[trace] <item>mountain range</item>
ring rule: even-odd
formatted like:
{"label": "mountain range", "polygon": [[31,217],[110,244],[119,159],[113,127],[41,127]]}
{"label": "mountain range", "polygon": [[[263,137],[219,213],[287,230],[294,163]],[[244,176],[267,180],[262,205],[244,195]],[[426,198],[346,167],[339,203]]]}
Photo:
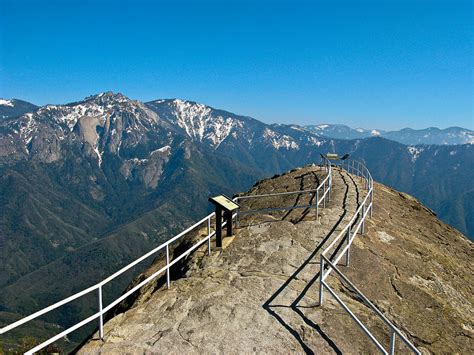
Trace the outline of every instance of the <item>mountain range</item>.
{"label": "mountain range", "polygon": [[[422,144],[431,145],[447,145],[474,144],[474,131],[469,129],[458,127],[451,127],[444,129],[432,127],[421,129],[404,128],[400,130],[389,131],[377,129],[352,128],[346,125],[338,124],[315,124],[317,125],[295,126],[294,127],[308,130],[318,136],[341,139],[361,139],[373,137],[382,137],[407,145],[418,145]],[[7,118],[16,117],[26,113],[34,111],[38,106],[21,100],[13,99],[10,100],[0,99],[0,118]]]}
{"label": "mountain range", "polygon": [[307,125],[305,128],[318,135],[340,139],[360,139],[372,137],[381,137],[402,143],[408,145],[418,145],[422,144],[431,145],[447,145],[474,144],[474,131],[459,127],[451,127],[444,129],[433,127],[418,130],[409,128],[393,131],[387,131],[376,129],[351,128],[345,125],[337,124],[321,124],[317,125]]}
{"label": "mountain range", "polygon": [[[0,276],[0,321],[5,323],[36,310],[93,284],[170,237],[211,209],[206,198],[219,193],[231,194],[247,189],[258,179],[318,161],[321,153],[336,152],[364,160],[376,180],[414,195],[431,208],[443,219],[467,235],[474,236],[474,145],[405,145],[379,136],[360,139],[331,138],[316,130],[294,125],[269,125],[252,118],[238,115],[194,102],[176,99],[156,100],[144,103],[119,94],[107,92],[65,105],[28,106],[17,100],[2,100],[0,115],[0,239],[2,272]],[[78,305],[67,305],[62,311],[50,316],[42,328],[67,326],[96,307],[96,299],[85,299]],[[126,288],[135,270],[103,291],[106,299]],[[71,340],[80,341],[87,333],[79,333]]]}

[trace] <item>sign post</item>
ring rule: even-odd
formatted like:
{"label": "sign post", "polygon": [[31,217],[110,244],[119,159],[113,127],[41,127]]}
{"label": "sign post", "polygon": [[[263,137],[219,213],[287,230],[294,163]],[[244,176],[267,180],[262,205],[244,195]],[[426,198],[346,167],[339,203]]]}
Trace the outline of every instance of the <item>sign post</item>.
{"label": "sign post", "polygon": [[229,198],[223,195],[218,195],[220,196],[210,197],[209,200],[215,207],[216,221],[216,247],[222,247],[222,217],[226,219],[227,237],[232,236],[233,231],[232,228],[232,216],[233,212],[237,210],[240,206]]}

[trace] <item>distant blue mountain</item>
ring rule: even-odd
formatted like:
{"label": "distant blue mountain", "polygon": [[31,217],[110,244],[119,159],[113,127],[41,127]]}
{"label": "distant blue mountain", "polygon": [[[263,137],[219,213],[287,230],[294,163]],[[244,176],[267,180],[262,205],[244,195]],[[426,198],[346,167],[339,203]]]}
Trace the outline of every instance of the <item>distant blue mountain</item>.
{"label": "distant blue mountain", "polygon": [[377,136],[389,139],[407,145],[427,144],[434,145],[447,145],[470,144],[474,144],[474,131],[459,127],[450,127],[445,129],[441,129],[433,127],[418,130],[409,128],[405,128],[397,131],[388,131],[373,129],[372,130],[359,128],[354,129],[345,125],[335,124],[319,124],[317,125],[308,125],[304,128],[321,136],[340,139],[360,139]]}

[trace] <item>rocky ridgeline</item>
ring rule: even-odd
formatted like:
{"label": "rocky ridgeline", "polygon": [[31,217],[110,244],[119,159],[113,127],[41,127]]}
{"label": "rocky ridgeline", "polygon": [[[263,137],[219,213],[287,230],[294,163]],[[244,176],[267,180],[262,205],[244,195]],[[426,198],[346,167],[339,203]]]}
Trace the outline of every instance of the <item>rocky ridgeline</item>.
{"label": "rocky ridgeline", "polygon": [[[335,171],[332,198],[317,220],[313,210],[297,210],[250,217],[242,221],[234,239],[218,252],[215,248],[209,257],[203,248],[191,256],[174,274],[170,290],[165,290],[162,279],[144,288],[128,309],[106,322],[104,341],[89,340],[79,353],[145,353],[155,352],[178,353],[246,353],[255,352],[377,353],[376,349],[343,309],[326,293],[324,307],[318,305],[319,255],[350,219],[365,193],[360,179],[342,171]],[[472,338],[474,334],[472,243],[454,229],[439,221],[433,213],[413,198],[380,184],[375,184],[375,206],[373,218],[366,224],[367,234],[356,237],[352,248],[350,267],[340,267],[349,279],[424,353],[468,353],[474,346]],[[306,189],[316,186],[323,175],[317,168],[307,167],[256,184],[249,194],[255,194]],[[350,290],[332,275],[327,280],[354,312],[387,348],[390,335],[380,321]],[[286,201],[274,198],[267,201],[267,206],[278,206],[296,203],[285,197]],[[399,341],[396,350],[408,352]],[[264,203],[261,199],[251,208],[262,207]],[[160,267],[158,261],[146,274]]]}

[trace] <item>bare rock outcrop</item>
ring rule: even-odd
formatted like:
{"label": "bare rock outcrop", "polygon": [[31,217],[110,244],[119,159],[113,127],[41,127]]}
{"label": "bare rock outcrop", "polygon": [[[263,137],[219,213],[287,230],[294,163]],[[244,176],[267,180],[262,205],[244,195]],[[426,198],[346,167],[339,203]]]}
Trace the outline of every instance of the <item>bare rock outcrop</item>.
{"label": "bare rock outcrop", "polygon": [[[175,272],[170,291],[165,289],[162,279],[144,288],[131,307],[106,322],[104,341],[96,340],[97,334],[80,349],[80,353],[351,353],[377,353],[376,349],[348,315],[327,292],[322,308],[318,303],[319,255],[350,219],[365,193],[361,180],[337,169],[334,174],[334,189],[330,201],[317,219],[313,210],[298,209],[288,213],[280,212],[243,219],[233,241],[221,250],[214,249],[209,257],[204,247],[189,257],[179,273]],[[413,198],[376,183],[374,217],[368,221],[366,234],[356,237],[352,250],[350,267],[339,267],[359,289],[424,353],[467,353],[473,350],[474,309],[473,288],[473,244],[456,230],[438,220],[435,215]],[[324,174],[314,167],[307,167],[274,178],[261,181],[249,193],[253,194],[306,189],[316,186]],[[329,276],[328,281],[341,297],[384,345],[388,347],[389,333],[373,312],[365,306],[351,290],[334,276]],[[302,203],[294,197],[266,202],[272,206]],[[405,353],[409,350],[398,341],[397,350]],[[147,273],[157,268],[158,262]]]}

